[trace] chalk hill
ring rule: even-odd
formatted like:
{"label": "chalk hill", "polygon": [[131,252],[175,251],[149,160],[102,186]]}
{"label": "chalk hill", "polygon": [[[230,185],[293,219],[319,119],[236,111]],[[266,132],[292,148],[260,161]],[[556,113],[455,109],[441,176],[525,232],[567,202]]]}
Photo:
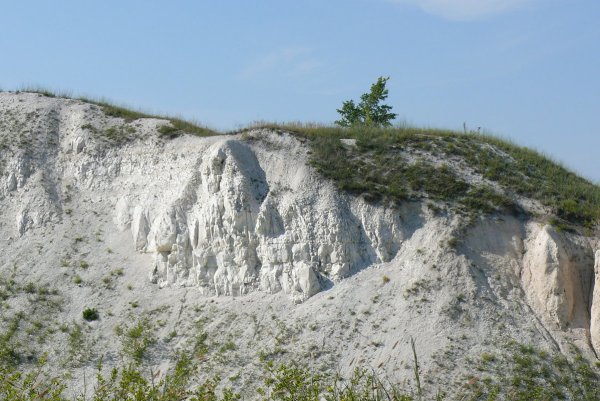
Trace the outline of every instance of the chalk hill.
{"label": "chalk hill", "polygon": [[[420,130],[346,130],[304,127],[261,127],[230,134],[218,134],[174,120],[141,115],[107,105],[30,93],[0,93],[0,311],[0,364],[29,369],[45,353],[51,372],[72,371],[69,388],[79,392],[101,357],[106,368],[132,362],[164,375],[172,365],[176,351],[198,356],[204,377],[218,374],[239,391],[249,391],[260,379],[260,361],[298,361],[319,372],[348,374],[357,367],[369,367],[390,381],[415,386],[410,339],[414,337],[422,378],[430,390],[459,391],[471,380],[492,374],[475,368],[483,355],[503,355],[511,344],[530,344],[552,355],[595,360],[600,348],[600,237],[597,232],[599,188],[530,151],[479,135]],[[95,309],[99,319],[84,320],[82,312]],[[498,372],[509,372],[497,356]]]}

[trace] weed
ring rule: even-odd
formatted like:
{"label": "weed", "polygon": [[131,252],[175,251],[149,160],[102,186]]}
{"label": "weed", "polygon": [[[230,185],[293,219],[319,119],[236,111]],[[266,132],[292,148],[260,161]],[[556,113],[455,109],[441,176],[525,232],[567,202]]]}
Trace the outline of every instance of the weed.
{"label": "weed", "polygon": [[85,358],[85,341],[84,334],[81,328],[78,324],[74,323],[72,328],[69,332],[68,345],[69,343],[69,358],[72,360],[77,360],[81,363]]}
{"label": "weed", "polygon": [[219,349],[220,354],[221,353],[224,353],[228,351],[232,351],[237,349],[237,348],[236,344],[232,341],[228,341],[222,345]]}
{"label": "weed", "polygon": [[573,362],[569,362],[564,356],[558,355],[552,357],[549,352],[527,345],[509,341],[504,347],[506,352],[501,354],[482,353],[479,368],[482,376],[478,377],[472,376],[464,390],[463,399],[470,400],[480,399],[489,400],[502,399],[525,400],[550,400],[557,399],[600,400],[600,390],[597,385],[600,378],[592,369],[589,363],[577,351]]}
{"label": "weed", "polygon": [[[98,106],[105,115],[115,118],[122,118],[126,124],[139,119],[148,118],[167,120],[171,125],[171,132],[161,133],[169,138],[173,132],[184,133],[200,136],[208,136],[217,135],[218,133],[200,125],[200,124],[175,117],[161,115],[157,115],[119,105],[105,99],[94,99],[87,97],[79,97],[76,99]],[[69,93],[58,93],[44,88],[35,87],[22,89],[26,92],[40,93],[45,96],[68,98],[73,98]],[[80,128],[96,133],[97,129],[90,124],[85,124]],[[122,130],[117,128],[109,134],[114,135],[114,139],[118,140]],[[135,131],[135,127],[127,126],[126,130],[130,134]]]}
{"label": "weed", "polygon": [[0,333],[0,367],[7,366],[15,366],[20,362],[21,356],[17,349],[18,349],[19,345],[16,338],[19,329],[21,325],[21,322],[24,317],[23,314],[18,314],[7,321],[6,329],[3,329]]}
{"label": "weed", "polygon": [[165,336],[164,342],[169,342],[178,335],[176,330],[172,330],[167,336],[166,338]]}
{"label": "weed", "polygon": [[98,320],[99,316],[97,309],[93,308],[87,308],[82,312],[83,318],[84,320],[89,321],[93,321]]}
{"label": "weed", "polygon": [[30,282],[26,284],[26,285],[23,289],[24,292],[28,294],[34,294],[37,292],[37,288],[35,284],[36,283]]}
{"label": "weed", "polygon": [[136,364],[140,364],[147,353],[149,347],[155,343],[156,341],[153,334],[153,328],[148,318],[142,318],[137,322],[130,326],[117,326],[114,331],[121,340],[123,353],[131,358]]}
{"label": "weed", "polygon": [[424,279],[420,279],[416,281],[411,285],[411,286],[405,289],[404,293],[404,297],[407,298],[410,296],[415,296],[419,294],[427,292],[431,290],[431,284],[428,280]]}

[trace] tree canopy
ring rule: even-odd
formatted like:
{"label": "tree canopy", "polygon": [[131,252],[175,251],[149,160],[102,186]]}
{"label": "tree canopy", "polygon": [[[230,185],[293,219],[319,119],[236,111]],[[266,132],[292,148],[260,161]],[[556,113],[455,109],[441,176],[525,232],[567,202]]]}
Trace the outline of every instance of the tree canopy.
{"label": "tree canopy", "polygon": [[334,122],[341,127],[367,126],[384,127],[391,126],[391,121],[396,118],[397,114],[391,112],[391,106],[380,103],[388,97],[388,89],[386,89],[386,84],[390,77],[379,77],[375,83],[371,85],[370,93],[366,93],[361,96],[361,101],[356,105],[354,101],[350,100],[343,102],[342,108],[336,110],[342,118]]}

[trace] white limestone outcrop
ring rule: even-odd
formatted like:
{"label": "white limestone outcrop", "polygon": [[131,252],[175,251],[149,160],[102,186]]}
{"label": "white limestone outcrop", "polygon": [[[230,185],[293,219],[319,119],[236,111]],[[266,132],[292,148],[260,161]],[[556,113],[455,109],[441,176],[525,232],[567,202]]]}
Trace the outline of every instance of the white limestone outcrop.
{"label": "white limestone outcrop", "polygon": [[[122,361],[122,344],[115,336],[115,326],[132,324],[139,316],[151,319],[159,341],[149,357],[154,367],[166,365],[173,354],[196,342],[200,321],[209,337],[235,341],[238,347],[220,364],[226,377],[256,373],[257,353],[278,349],[281,337],[286,341],[284,358],[311,358],[311,366],[330,366],[331,372],[348,371],[360,366],[391,367],[377,372],[408,381],[413,377],[402,365],[413,357],[408,340],[415,339],[424,376],[446,381],[434,388],[446,388],[471,371],[474,360],[509,339],[559,353],[574,344],[589,358],[600,351],[600,241],[577,234],[561,232],[523,215],[493,214],[470,220],[442,201],[406,202],[392,208],[343,193],[314,170],[309,163],[310,147],[300,137],[271,130],[253,130],[240,134],[202,138],[186,135],[165,140],[156,129],[168,122],[157,119],[126,120],[106,115],[100,107],[79,101],[28,94],[0,94],[0,240],[3,244],[0,269],[8,284],[16,274],[19,283],[47,284],[65,300],[53,316],[41,315],[48,303],[32,303],[28,291],[13,291],[6,314],[32,313],[31,321],[55,321],[49,328],[68,322],[84,324],[88,348],[97,356],[106,356],[107,369]],[[34,345],[51,357],[53,366],[63,366],[70,337],[58,330],[39,331],[44,341],[33,341],[31,330],[20,330],[19,343]],[[102,316],[97,322],[81,323],[82,309],[96,307]],[[83,378],[92,365],[81,365],[72,377]],[[242,376],[239,383],[251,383],[259,377]],[[358,146],[350,140],[342,141],[347,148]],[[121,141],[114,133],[132,135]]]}
{"label": "white limestone outcrop", "polygon": [[[293,295],[295,299],[302,300],[315,294],[330,280],[342,278],[370,264],[390,260],[400,246],[403,230],[399,214],[372,207],[363,202],[341,195],[331,186],[311,189],[309,181],[315,181],[315,174],[307,169],[302,176],[281,174],[281,164],[272,165],[268,149],[253,149],[247,144],[238,140],[224,139],[216,141],[198,155],[198,162],[186,181],[179,182],[173,192],[180,194],[167,204],[156,205],[153,201],[136,205],[130,217],[126,215],[128,209],[122,199],[115,204],[115,221],[121,225],[130,220],[133,238],[138,250],[155,254],[155,265],[151,271],[152,280],[162,286],[173,284],[199,287],[206,293],[240,295],[258,289],[270,292],[284,291]],[[288,164],[297,163],[299,156],[296,140],[289,136],[279,137],[264,132],[265,137],[280,141],[280,152],[288,152]],[[294,185],[299,191],[289,190]]]}
{"label": "white limestone outcrop", "polygon": [[526,251],[523,261],[522,281],[526,293],[534,308],[542,316],[546,316],[561,328],[574,327],[588,328],[590,323],[590,304],[592,296],[593,280],[593,259],[591,258],[589,246],[578,236],[559,233],[549,225],[541,226],[537,224],[533,224],[532,230],[526,244]]}
{"label": "white limestone outcrop", "polygon": [[[157,133],[157,128],[167,122],[156,119],[143,119],[130,122],[106,116],[98,106],[72,100],[44,98],[33,94],[2,94],[2,108],[14,125],[3,130],[22,129],[30,134],[31,146],[13,146],[3,154],[0,178],[0,196],[9,211],[0,223],[12,227],[11,236],[26,236],[29,230],[60,222],[71,212],[70,198],[77,196],[81,213],[92,213],[108,204],[112,209],[112,220],[115,232],[130,231],[134,250],[153,256],[148,268],[151,280],[161,286],[197,287],[205,294],[240,295],[257,290],[290,293],[295,300],[302,301],[339,280],[373,264],[392,260],[415,230],[431,219],[418,203],[408,203],[397,210],[370,204],[339,192],[333,183],[323,179],[309,166],[307,145],[292,135],[266,130],[256,130],[239,135],[202,138],[186,136],[164,142]],[[593,295],[593,258],[590,245],[576,235],[555,232],[551,227],[512,219],[501,222],[488,219],[478,228],[471,228],[466,257],[488,268],[506,268],[519,280],[529,302],[537,313],[561,327],[591,327],[592,342],[598,344],[599,297],[597,284]],[[140,140],[114,144],[102,134],[112,128],[125,132],[134,132]],[[423,247],[442,251],[439,244],[424,243]],[[346,146],[354,146],[351,141],[344,141]]]}

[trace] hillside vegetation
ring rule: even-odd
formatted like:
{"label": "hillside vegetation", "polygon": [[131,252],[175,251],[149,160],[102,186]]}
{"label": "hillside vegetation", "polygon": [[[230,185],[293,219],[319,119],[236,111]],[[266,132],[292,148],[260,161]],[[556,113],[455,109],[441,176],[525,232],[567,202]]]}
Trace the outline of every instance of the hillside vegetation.
{"label": "hillside vegetation", "polygon": [[563,356],[514,342],[508,342],[504,347],[504,352],[498,354],[484,353],[478,361],[474,361],[473,373],[464,377],[464,384],[457,389],[433,389],[426,383],[421,383],[419,366],[416,353],[413,363],[414,381],[412,386],[400,386],[374,374],[372,370],[357,368],[350,377],[345,379],[341,376],[327,376],[299,363],[278,364],[262,361],[262,385],[241,394],[233,390],[217,376],[199,383],[197,374],[203,363],[182,353],[171,371],[161,380],[156,380],[137,365],[131,364],[112,369],[109,373],[102,373],[102,361],[99,362],[94,386],[87,392],[74,397],[65,396],[67,377],[47,376],[42,359],[37,370],[24,374],[9,367],[0,365],[0,399],[7,401],[76,401],[89,399],[97,401],[173,401],[180,400],[203,401],[232,401],[244,399],[271,401],[421,401],[428,399],[439,401],[478,401],[510,400],[521,401],[575,400],[600,401],[600,389],[598,385],[598,366],[593,366],[575,351],[573,363]]}
{"label": "hillside vegetation", "polygon": [[[291,124],[261,124],[257,126],[290,132],[308,141],[312,151],[312,164],[324,177],[334,180],[340,189],[355,195],[360,195],[373,202],[386,201],[396,204],[406,200],[426,199],[439,202],[444,202],[460,211],[470,213],[487,213],[500,212],[523,213],[518,198],[529,198],[540,202],[551,216],[550,222],[560,229],[571,230],[578,226],[585,228],[588,233],[596,226],[600,218],[600,187],[592,183],[538,152],[492,136],[446,130],[409,127],[377,128],[366,126],[345,128],[321,125]],[[108,101],[81,97],[77,100],[98,105],[106,115],[123,119],[127,123],[144,118],[164,119],[170,123],[159,127],[159,133],[166,138],[174,138],[185,133],[198,136],[209,136],[222,134],[199,124],[176,117],[152,114],[117,105]],[[132,138],[127,128],[120,130],[113,128],[105,134],[118,143]],[[44,96],[69,98],[68,94],[60,94],[44,89],[34,89],[24,89]],[[343,139],[355,139],[355,145],[344,144]]]}
{"label": "hillside vegetation", "polygon": [[183,120],[136,111],[103,101],[63,99],[52,93],[0,94],[0,237],[5,245],[0,264],[0,401],[55,400],[189,400],[206,401],[256,399],[267,401],[580,400],[600,400],[600,298],[598,222],[600,218],[600,188],[540,154],[499,139],[478,134],[406,127],[370,128],[266,124],[226,135]]}
{"label": "hillside vegetation", "polygon": [[[199,136],[209,136],[218,134],[219,133],[198,123],[181,118],[167,115],[149,113],[116,104],[105,99],[97,99],[86,97],[78,97],[74,99],[99,106],[106,115],[110,117],[122,118],[126,122],[131,122],[140,119],[146,118],[161,119],[169,121],[171,125],[164,125],[159,130],[160,134],[170,138],[173,138],[184,133]],[[28,92],[37,93],[43,96],[53,98],[57,97],[60,98],[73,99],[68,93],[59,93],[51,91],[47,89],[33,88],[25,88],[21,92]]]}
{"label": "hillside vegetation", "polygon": [[[372,201],[387,200],[397,203],[404,200],[427,199],[455,204],[462,210],[471,212],[522,211],[517,201],[519,197],[535,199],[548,208],[554,216],[552,222],[560,228],[570,229],[569,224],[592,229],[600,217],[600,187],[580,177],[559,164],[533,150],[487,135],[458,133],[454,131],[414,128],[343,128],[323,126],[283,125],[268,125],[264,127],[294,132],[309,141],[312,151],[312,165],[326,177],[336,181],[340,189],[363,196]],[[355,145],[345,145],[342,139],[355,139]],[[469,180],[469,175],[480,179]]]}

